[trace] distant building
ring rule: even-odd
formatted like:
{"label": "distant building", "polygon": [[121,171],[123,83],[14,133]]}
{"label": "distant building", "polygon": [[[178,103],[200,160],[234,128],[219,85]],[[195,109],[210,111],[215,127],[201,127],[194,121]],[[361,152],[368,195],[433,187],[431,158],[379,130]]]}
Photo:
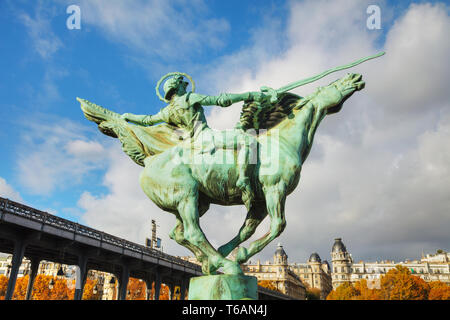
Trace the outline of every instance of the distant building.
{"label": "distant building", "polygon": [[264,264],[263,264],[258,260],[256,264],[249,263],[241,266],[246,275],[254,276],[259,280],[270,280],[277,288],[277,290],[296,299],[302,300],[306,300],[306,288],[299,276],[293,271],[288,263],[288,257],[282,246],[279,244],[274,254],[272,263],[268,261]]}
{"label": "distant building", "polygon": [[438,281],[450,284],[450,257],[449,253],[443,252],[437,253],[433,255],[422,256],[421,260],[408,260],[403,262],[385,261],[368,262],[360,261],[357,263],[354,262],[352,257],[343,243],[341,238],[337,238],[333,244],[331,253],[332,261],[332,285],[334,289],[345,282],[349,282],[354,283],[362,279],[366,279],[369,288],[379,288],[381,276],[385,274],[391,269],[395,268],[396,265],[401,265],[409,269],[411,273],[422,278],[425,282]]}
{"label": "distant building", "polygon": [[305,263],[299,263],[289,264],[290,268],[294,273],[298,275],[304,284],[309,288],[315,288],[320,290],[320,299],[324,300],[332,289],[331,272],[330,266],[326,260],[322,261],[320,257],[317,253],[312,253],[307,262]]}

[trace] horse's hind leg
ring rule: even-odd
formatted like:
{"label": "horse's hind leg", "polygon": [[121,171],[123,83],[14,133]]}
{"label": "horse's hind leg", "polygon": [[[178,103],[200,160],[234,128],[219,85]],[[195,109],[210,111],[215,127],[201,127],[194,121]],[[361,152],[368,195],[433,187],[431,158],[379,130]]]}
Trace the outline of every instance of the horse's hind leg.
{"label": "horse's hind leg", "polygon": [[198,262],[202,263],[205,258],[205,256],[201,250],[192,244],[184,238],[184,230],[183,223],[180,217],[176,216],[176,224],[174,228],[172,230],[169,235],[171,239],[175,240],[177,243],[185,247],[191,251],[192,252],[193,252]]}
{"label": "horse's hind leg", "polygon": [[242,243],[250,238],[254,233],[256,229],[259,225],[264,219],[267,215],[267,211],[265,202],[254,202],[251,206],[250,210],[247,214],[246,218],[237,235],[231,240],[227,243],[221,246],[218,250],[225,258],[228,254]]}
{"label": "horse's hind leg", "polygon": [[178,205],[178,212],[183,222],[184,234],[184,238],[194,246],[201,250],[208,260],[202,262],[202,269],[203,273],[207,274],[216,273],[214,272],[222,266],[225,274],[237,274],[242,273],[242,271],[237,263],[224,258],[221,254],[214,249],[207,239],[200,227],[199,222],[198,199],[198,192],[195,193],[181,200]]}
{"label": "horse's hind leg", "polygon": [[286,189],[284,185],[280,184],[263,188],[265,196],[267,211],[270,217],[270,230],[261,238],[251,243],[248,249],[241,247],[238,251],[236,258],[236,261],[242,264],[247,261],[250,257],[259,252],[268,244],[277,237],[279,236],[284,229],[286,225],[284,208],[286,197]]}
{"label": "horse's hind leg", "polygon": [[[199,248],[195,246],[185,239],[184,235],[184,231],[183,222],[180,216],[175,212],[176,220],[176,225],[169,234],[170,238],[174,240],[179,244],[185,247],[194,253],[198,262],[203,263],[206,257],[203,253]],[[199,216],[201,217],[209,208],[210,204],[206,201],[199,200]]]}

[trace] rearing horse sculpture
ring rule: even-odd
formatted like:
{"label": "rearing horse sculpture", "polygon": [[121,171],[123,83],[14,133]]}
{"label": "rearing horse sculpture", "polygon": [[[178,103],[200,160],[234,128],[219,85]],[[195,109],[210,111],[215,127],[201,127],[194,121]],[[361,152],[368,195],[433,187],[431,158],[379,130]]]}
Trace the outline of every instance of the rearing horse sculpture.
{"label": "rearing horse sculpture", "polygon": [[[286,225],[284,208],[287,195],[293,192],[299,182],[301,169],[312,147],[314,135],[318,126],[326,115],[338,112],[344,103],[354,92],[363,89],[365,84],[360,74],[348,74],[304,98],[287,92],[279,94],[269,107],[263,108],[256,101],[246,101],[241,117],[239,133],[245,138],[245,133],[241,130],[258,128],[257,137],[256,162],[249,168],[248,173],[254,194],[246,218],[237,235],[227,243],[217,249],[212,246],[201,229],[198,220],[208,209],[210,204],[229,205],[244,204],[242,197],[242,190],[236,186],[239,175],[236,150],[219,147],[203,152],[196,142],[197,137],[193,137],[181,129],[166,123],[155,126],[134,125],[127,122],[125,117],[94,104],[86,100],[77,98],[87,119],[96,122],[103,133],[118,138],[122,143],[123,150],[138,164],[144,167],[140,175],[140,184],[145,194],[161,209],[173,213],[176,217],[176,225],[170,233],[170,237],[193,252],[202,265],[203,274],[215,274],[220,267],[225,274],[243,274],[240,265],[259,252],[282,232]],[[270,229],[263,237],[252,242],[248,248],[239,247],[235,261],[226,258],[231,251],[249,238],[267,215],[270,219]]]}

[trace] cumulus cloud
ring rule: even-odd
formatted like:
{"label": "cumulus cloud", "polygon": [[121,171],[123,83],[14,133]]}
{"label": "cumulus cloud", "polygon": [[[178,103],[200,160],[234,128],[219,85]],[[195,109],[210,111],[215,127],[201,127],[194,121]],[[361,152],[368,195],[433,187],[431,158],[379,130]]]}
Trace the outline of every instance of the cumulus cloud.
{"label": "cumulus cloud", "polygon": [[27,29],[31,42],[36,52],[44,59],[50,59],[59,49],[63,47],[62,41],[56,36],[51,27],[51,19],[54,17],[55,13],[52,9],[45,8],[42,1],[37,1],[35,4],[35,9],[34,16],[21,12],[18,15],[20,20]]}
{"label": "cumulus cloud", "polygon": [[[210,50],[220,48],[225,44],[222,40],[229,30],[229,23],[224,19],[213,17],[206,4],[202,1],[190,1],[180,0],[167,2],[154,0],[150,1],[135,0],[126,2],[114,0],[87,1],[83,0],[78,2],[81,9],[83,26],[98,28],[101,32],[114,42],[118,42],[135,52],[139,51],[145,53],[148,61],[148,54],[155,55],[159,58],[169,61],[175,58],[185,60],[207,48]],[[71,2],[63,0],[64,4]]]}
{"label": "cumulus cloud", "polygon": [[0,177],[0,196],[4,198],[10,199],[14,201],[21,202],[23,203],[23,200],[19,192],[15,190],[12,186],[8,184],[4,178]]}
{"label": "cumulus cloud", "polygon": [[27,127],[22,132],[21,143],[18,147],[17,171],[20,183],[31,193],[41,195],[48,195],[57,188],[64,189],[77,184],[81,182],[84,175],[93,170],[103,168],[105,164],[104,160],[107,156],[107,149],[100,143],[88,140],[89,129],[66,119],[58,119],[57,124],[41,121],[35,121],[31,123],[27,123]]}

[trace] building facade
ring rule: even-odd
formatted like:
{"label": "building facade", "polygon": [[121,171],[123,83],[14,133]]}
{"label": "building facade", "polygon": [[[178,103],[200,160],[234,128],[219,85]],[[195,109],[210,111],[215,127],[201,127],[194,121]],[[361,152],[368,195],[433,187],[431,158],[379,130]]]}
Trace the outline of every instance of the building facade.
{"label": "building facade", "polygon": [[398,265],[402,265],[410,270],[412,274],[421,277],[425,282],[438,281],[450,284],[450,254],[442,251],[435,254],[429,254],[423,257],[419,260],[407,260],[402,262],[386,261],[385,260],[373,262],[360,261],[357,263],[354,262],[351,255],[347,250],[341,238],[336,238],[331,253],[333,269],[332,270],[332,286],[334,290],[343,283],[346,282],[354,283],[363,279],[366,280],[369,288],[380,288],[380,278],[389,271]]}
{"label": "building facade", "polygon": [[317,253],[313,253],[309,258],[306,263],[295,263],[289,265],[290,269],[299,277],[307,288],[314,288],[320,290],[320,299],[324,300],[332,289],[331,270],[327,260],[322,261],[320,257]]}
{"label": "building facade", "polygon": [[265,280],[269,281],[281,292],[296,299],[302,300],[306,300],[306,287],[300,278],[291,268],[288,262],[288,257],[282,246],[279,244],[273,256],[273,262],[268,261],[262,265],[259,260],[255,263],[250,262],[241,266],[245,274],[250,276],[254,276],[259,280]]}

